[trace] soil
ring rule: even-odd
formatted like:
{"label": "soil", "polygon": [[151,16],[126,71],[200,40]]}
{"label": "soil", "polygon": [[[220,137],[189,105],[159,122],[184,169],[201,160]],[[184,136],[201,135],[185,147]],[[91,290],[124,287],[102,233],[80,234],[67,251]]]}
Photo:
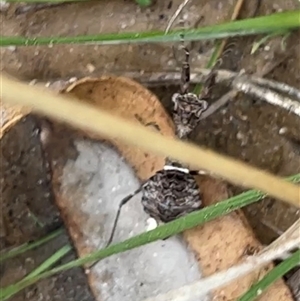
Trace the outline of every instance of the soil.
{"label": "soil", "polygon": [[[208,147],[279,175],[286,176],[300,172],[300,119],[279,108],[240,95],[226,107],[203,121],[191,136],[192,140],[200,145]],[[0,234],[1,249],[18,245],[40,237],[61,225],[58,211],[53,202],[51,190],[49,186],[49,168],[44,158],[37,132],[37,127],[33,119],[28,116],[5,137],[5,146],[1,150],[3,159],[0,178],[9,178],[9,186],[5,188],[1,185],[3,218],[4,227]],[[11,47],[1,48],[1,70],[6,72],[23,80],[48,80],[73,77],[96,76],[107,73],[126,73],[126,71],[147,71],[151,72],[173,70],[180,67],[180,62],[175,57],[170,44],[142,44],[140,45],[105,46],[91,45],[51,45],[40,47]],[[124,31],[140,31],[156,29],[165,29],[170,18],[181,2],[177,0],[169,1],[158,1],[148,8],[141,8],[133,1],[112,0],[72,4],[18,15],[14,12],[21,4],[13,4],[6,8],[1,8],[2,25],[0,29],[2,36],[71,36]],[[235,39],[221,66],[233,70],[245,69],[249,73],[260,73],[273,64],[280,61],[266,77],[299,87],[300,83],[299,60],[300,53],[299,32],[295,32],[287,38],[285,50],[281,46],[282,37],[271,39],[254,54],[250,56],[251,46],[261,37],[251,37]],[[24,300],[94,300],[88,288],[85,276],[81,269],[76,269],[43,281],[11,298],[15,301]],[[262,202],[248,207],[245,212],[262,243],[269,243],[291,225],[299,216],[299,210],[274,199],[267,199]],[[12,283],[49,257],[57,249],[68,242],[68,235],[65,234],[41,248],[29,252],[24,256],[6,262],[1,268],[1,285]],[[193,1],[184,9],[183,16],[186,27],[200,26],[219,23],[229,18],[234,1],[206,0],[204,1]],[[298,1],[288,0],[264,0],[255,14],[265,15],[278,11],[299,8]],[[191,66],[203,67],[207,61],[211,50],[211,42],[191,43]],[[153,88],[168,110],[171,106],[171,95],[179,88],[175,86]],[[251,16],[256,8],[256,1],[247,1],[240,18]],[[218,98],[223,91],[217,87],[213,92],[213,99]],[[232,187],[233,193],[241,192],[240,188]],[[68,256],[76,257],[74,253]]]}

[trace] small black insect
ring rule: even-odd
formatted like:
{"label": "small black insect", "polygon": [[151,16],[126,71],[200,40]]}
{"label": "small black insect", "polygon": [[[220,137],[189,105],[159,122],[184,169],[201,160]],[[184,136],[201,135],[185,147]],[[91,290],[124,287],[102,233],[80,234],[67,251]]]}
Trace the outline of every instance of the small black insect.
{"label": "small black insect", "polygon": [[[197,171],[191,171],[178,162],[168,158],[163,169],[158,171],[131,194],[124,198],[120,203],[113,227],[112,232],[107,244],[108,245],[112,242],[121,210],[122,206],[127,203],[130,199],[138,193],[142,191],[142,204],[145,212],[158,222],[161,221],[166,223],[185,215],[193,211],[200,209],[202,205],[201,194],[199,187],[194,176],[200,173]],[[173,118],[177,137],[184,140],[199,123],[202,112],[206,110],[207,106],[207,102],[200,96],[188,92],[190,79],[189,52],[183,45],[185,53],[185,60],[182,67],[181,93],[177,93],[173,95],[172,100],[174,104],[173,113]]]}

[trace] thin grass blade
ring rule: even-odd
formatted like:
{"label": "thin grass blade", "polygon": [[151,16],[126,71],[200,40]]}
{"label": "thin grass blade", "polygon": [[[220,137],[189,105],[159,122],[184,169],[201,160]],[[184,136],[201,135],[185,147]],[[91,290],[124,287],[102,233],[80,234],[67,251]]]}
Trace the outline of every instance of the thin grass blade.
{"label": "thin grass blade", "polygon": [[173,42],[180,41],[181,37],[181,33],[185,35],[185,40],[190,41],[209,39],[218,39],[236,36],[249,35],[268,33],[281,30],[288,30],[298,28],[300,25],[300,10],[293,11],[290,11],[278,13],[266,16],[240,20],[196,29],[171,31],[167,33],[163,31],[158,31],[130,33],[117,33],[71,37],[41,37],[37,38],[17,37],[10,37],[0,36],[0,46],[19,46],[42,45],[67,44],[89,44],[108,45],[130,43],[146,43],[169,42]]}
{"label": "thin grass blade", "polygon": [[274,32],[265,36],[258,41],[253,44],[250,54],[254,54],[258,49],[270,39],[274,37],[282,35],[283,36],[290,32],[287,30],[281,30],[277,32]]}
{"label": "thin grass blade", "polygon": [[[209,60],[209,61],[205,67],[208,69],[212,69],[218,61],[218,60],[221,56],[224,50],[227,43],[227,39],[223,39],[225,40],[219,40],[215,42],[215,46],[212,54]],[[232,21],[236,20],[244,3],[244,0],[237,0],[232,13],[230,21],[232,22]],[[194,94],[199,95],[201,94],[203,87],[204,86],[200,83],[195,86],[195,87],[193,91]]]}
{"label": "thin grass blade", "polygon": [[294,253],[294,254],[274,268],[268,273],[264,276],[264,278],[251,287],[252,288],[243,295],[243,296],[238,299],[238,301],[253,301],[257,299],[262,293],[265,290],[273,283],[277,280],[281,278],[288,272],[299,264],[300,260],[300,250],[299,250]]}
{"label": "thin grass blade", "polygon": [[25,277],[25,279],[29,279],[30,278],[35,277],[43,272],[47,270],[56,263],[60,260],[72,250],[71,244],[70,246],[69,244],[64,246],[56,252],[50,257],[46,260],[37,268]]}
{"label": "thin grass blade", "polygon": [[[23,280],[28,280],[35,277],[38,278],[40,274],[47,270],[56,263],[60,260],[71,251],[72,247],[69,245],[65,245],[46,260],[37,268],[25,277]],[[0,291],[0,300],[2,301],[7,300],[17,293],[21,290],[19,286],[12,285],[10,290],[8,290],[4,292]]]}
{"label": "thin grass blade", "polygon": [[[220,40],[216,42],[215,45],[213,52],[205,68],[210,69],[211,69],[214,67],[218,60],[222,52],[221,47],[222,49],[222,44],[223,44],[221,40]],[[193,91],[194,94],[199,95],[201,94],[203,88],[203,84],[201,83],[200,83],[196,85]]]}
{"label": "thin grass blade", "polygon": [[[11,291],[23,289],[42,279],[49,277],[57,273],[79,266],[106,258],[112,255],[127,251],[146,244],[178,234],[186,230],[209,221],[220,216],[225,215],[233,211],[260,200],[265,197],[264,193],[255,190],[251,190],[234,197],[233,197],[221,202],[185,216],[149,231],[108,247],[92,253],[84,257],[77,259],[34,277],[28,279],[24,279],[15,284],[2,289],[0,289],[0,295],[7,295],[11,293]],[[296,183],[300,182],[300,174],[297,174],[288,178],[286,180]]]}
{"label": "thin grass blade", "polygon": [[36,241],[35,242],[22,244],[23,245],[14,248],[6,252],[5,251],[0,254],[0,262],[7,260],[7,259],[15,257],[30,250],[40,246],[57,237],[61,234],[63,233],[63,229],[59,229],[40,239]]}

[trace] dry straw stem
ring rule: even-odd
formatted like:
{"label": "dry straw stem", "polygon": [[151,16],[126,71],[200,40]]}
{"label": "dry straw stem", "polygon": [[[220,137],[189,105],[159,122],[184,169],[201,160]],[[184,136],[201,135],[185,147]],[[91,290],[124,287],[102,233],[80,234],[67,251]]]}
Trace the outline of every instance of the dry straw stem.
{"label": "dry straw stem", "polygon": [[252,82],[258,85],[264,86],[277,91],[288,94],[293,97],[294,97],[299,100],[300,100],[300,90],[299,90],[284,83],[281,83],[273,80],[267,79],[265,79],[258,77],[251,76],[251,78]]}
{"label": "dry straw stem", "polygon": [[[131,72],[126,71],[122,72],[115,72],[113,75],[126,77],[134,79],[148,86],[160,86],[172,83],[173,84],[179,84],[181,80],[181,75],[179,71],[154,72],[150,73],[145,72],[133,71]],[[300,101],[300,90],[284,83],[278,82],[253,75],[248,77],[248,83],[255,84],[259,86],[269,88],[289,95]],[[233,84],[233,80],[241,74],[227,70],[216,70],[215,73],[217,74],[216,83],[225,84],[229,83]],[[191,82],[195,84],[204,83],[207,75],[210,73],[210,69],[195,68],[191,74]],[[49,86],[55,86],[54,89],[58,86],[64,87],[70,84],[69,79],[64,80],[60,80],[48,82],[44,85]],[[107,74],[100,74],[96,74],[99,76],[108,75]],[[270,71],[268,69],[262,76],[263,76]]]}
{"label": "dry straw stem", "polygon": [[[244,0],[237,0],[237,1],[233,10],[233,12],[230,20],[232,21],[236,20],[239,14],[244,3]],[[223,39],[219,47],[218,52],[216,55],[217,58],[220,58],[224,50],[227,43],[228,39]]]}
{"label": "dry straw stem", "polygon": [[[164,85],[171,82],[179,83],[181,79],[180,72],[176,71],[172,72],[157,72],[149,74],[148,73],[132,72],[124,72],[123,75],[127,77],[133,78],[143,83],[157,85]],[[248,82],[264,87],[272,89],[294,97],[300,101],[300,90],[284,83],[278,82],[253,75],[248,77]],[[240,73],[230,71],[225,69],[215,70],[216,76],[216,83],[228,83],[232,81],[236,78],[240,76]],[[191,82],[196,84],[205,82],[206,76],[210,74],[211,69],[193,68],[190,78]],[[235,88],[233,81],[232,83],[232,88]]]}
{"label": "dry straw stem", "polygon": [[[215,102],[203,113],[202,118],[203,120],[225,105],[236,96],[239,91],[251,96],[258,98],[271,104],[292,112],[300,117],[300,91],[297,89],[286,84],[261,78],[262,77],[244,75],[226,70],[219,70],[215,72],[217,73],[216,83],[230,83],[230,87],[234,90],[230,91]],[[157,73],[151,75],[149,78],[150,82],[154,82],[158,79],[161,83],[164,80],[179,80],[179,74],[174,73],[162,74]],[[200,74],[196,73],[191,73],[191,81],[196,83],[203,82],[209,73],[209,69],[201,69]],[[296,98],[298,100],[293,100],[286,96],[283,96],[269,89],[273,89]],[[142,77],[139,81],[143,81]]]}
{"label": "dry straw stem", "polygon": [[173,15],[170,20],[166,28],[165,33],[168,33],[173,24],[181,12],[188,3],[191,0],[184,0],[179,6],[178,8]]}
{"label": "dry straw stem", "polygon": [[[232,81],[231,85],[234,89],[229,91],[220,98],[210,105],[208,109],[201,115],[201,121],[214,113],[230,101],[235,98],[239,91],[257,97],[262,100],[285,109],[300,116],[300,91],[297,89],[286,84],[254,76],[248,76],[247,79],[238,79],[238,73],[231,72],[226,70],[216,71],[219,75],[218,82],[221,83]],[[179,81],[180,77],[179,73],[172,72],[145,74],[143,75],[139,72],[125,72],[125,77],[133,78],[145,84],[157,83],[160,85],[164,82]],[[59,90],[65,87],[69,84],[69,80],[58,80],[60,81],[49,82],[45,84],[54,90]],[[203,82],[207,69],[203,69],[205,70],[204,74],[200,74],[192,73],[191,76],[195,83]],[[277,91],[288,94],[299,100],[297,101],[293,100],[285,96],[282,96],[277,93],[265,88],[271,88]]]}
{"label": "dry straw stem", "polygon": [[259,86],[252,84],[247,81],[247,77],[241,76],[243,77],[235,79],[233,84],[236,89],[243,92],[248,95],[254,96],[276,106],[278,106],[285,109],[290,112],[292,112],[300,117],[300,103],[297,101],[292,100],[289,98],[285,96],[280,95],[276,92],[274,92],[266,88],[260,88]]}
{"label": "dry straw stem", "polygon": [[234,280],[243,276],[276,259],[281,257],[282,254],[284,254],[298,246],[300,242],[300,238],[296,237],[289,240],[282,244],[271,249],[256,256],[249,257],[245,262],[239,265],[232,267],[225,271],[220,272],[213,275],[204,279],[182,287],[164,294],[161,294],[151,298],[144,299],[143,301],[188,301],[195,300],[200,297],[205,295],[216,289],[226,285]]}
{"label": "dry straw stem", "polygon": [[[260,253],[261,254],[273,249],[274,249],[286,243],[287,241],[298,238],[300,240],[300,232],[299,234],[300,228],[300,219],[298,219],[292,226],[287,229],[282,235],[269,245],[263,249]],[[286,258],[286,255],[289,255],[287,254],[283,254],[283,258]],[[299,240],[299,244],[298,247],[300,247],[300,242]]]}
{"label": "dry straw stem", "polygon": [[106,112],[89,105],[81,103],[66,97],[58,96],[50,92],[46,92],[39,88],[30,86],[11,79],[1,73],[1,93],[3,101],[15,104],[32,107],[36,111],[44,114],[47,116],[64,121],[74,126],[88,130],[91,130],[104,136],[117,138],[123,141],[137,146],[160,155],[169,156],[182,162],[199,168],[207,170],[229,181],[241,186],[258,189],[272,196],[283,200],[296,206],[300,206],[299,202],[300,188],[296,185],[287,182],[266,172],[257,169],[245,164],[184,142],[163,136],[151,130],[110,114]]}

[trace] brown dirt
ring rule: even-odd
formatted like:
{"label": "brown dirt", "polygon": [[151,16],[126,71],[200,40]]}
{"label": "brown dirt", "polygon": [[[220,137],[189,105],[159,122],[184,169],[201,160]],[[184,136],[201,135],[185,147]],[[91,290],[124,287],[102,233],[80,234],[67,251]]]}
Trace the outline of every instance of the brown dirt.
{"label": "brown dirt", "polygon": [[[202,122],[192,136],[193,141],[283,176],[300,172],[300,120],[293,115],[264,103],[240,96],[225,108]],[[139,45],[107,46],[87,45],[81,46],[71,45],[35,47],[16,47],[1,48],[1,69],[21,79],[28,80],[34,79],[45,80],[60,78],[91,76],[107,73],[122,72],[133,70],[158,71],[174,69],[180,65],[174,58],[170,43],[157,45]],[[14,153],[2,149],[2,161],[1,176],[9,176],[11,180],[10,194],[2,190],[4,197],[2,201],[5,232],[1,231],[1,249],[19,244],[41,236],[60,223],[58,212],[52,202],[48,172],[36,133],[36,126],[31,118],[26,118],[23,124],[15,128],[8,138]],[[103,1],[69,5],[18,16],[14,14],[16,5],[11,5],[7,11],[1,12],[2,24],[0,30],[3,35],[45,36],[58,35],[64,36],[71,35],[96,34],[100,32],[137,31],[165,28],[168,20],[181,1],[159,1],[150,8],[138,8],[134,1],[113,0],[108,2]],[[299,87],[300,82],[299,63],[300,50],[299,33],[294,33],[288,38],[286,51],[280,48],[281,38],[273,39],[253,55],[249,54],[253,42],[259,38],[251,38],[235,39],[235,45],[230,53],[224,60],[224,66],[233,70],[239,70],[243,68],[252,73],[259,73],[272,63],[282,59],[282,63],[266,76]],[[92,300],[83,272],[78,269],[44,281],[10,299],[13,300],[24,300],[30,296],[30,300]],[[263,202],[248,207],[245,211],[259,238],[264,243],[268,243],[295,221],[299,216],[299,210],[268,198]],[[192,1],[183,13],[186,20],[186,26],[193,27],[202,15],[201,25],[219,23],[230,15],[231,1],[210,0],[212,1]],[[29,253],[23,258],[6,263],[1,272],[1,283],[8,283],[16,280],[13,274],[24,275],[68,240],[66,236],[48,244],[48,246]],[[265,15],[280,10],[288,10],[297,8],[297,1],[290,0],[278,1],[265,0],[258,11],[257,15]],[[192,43],[192,66],[203,66],[208,58],[209,43]],[[170,96],[177,87],[154,88],[166,107],[170,109]],[[253,14],[255,4],[251,1],[243,9],[242,18]],[[280,129],[285,129],[285,135],[280,135]],[[234,193],[241,190],[233,187]],[[216,90],[215,97],[221,92]]]}
{"label": "brown dirt", "polygon": [[[1,151],[1,183],[5,181],[6,185],[1,185],[2,207],[4,230],[0,238],[1,250],[39,238],[62,225],[57,208],[54,204],[50,185],[51,181],[49,167],[44,159],[36,124],[30,116],[18,123],[3,137]],[[89,301],[93,300],[86,282],[86,277],[81,269],[75,269],[40,282],[14,296],[11,300],[68,300]],[[27,252],[22,256],[4,262],[1,266],[1,286],[5,286],[18,280],[30,272],[60,248],[70,242],[66,232],[44,246],[32,251]],[[63,262],[76,257],[74,252],[64,258]]]}

